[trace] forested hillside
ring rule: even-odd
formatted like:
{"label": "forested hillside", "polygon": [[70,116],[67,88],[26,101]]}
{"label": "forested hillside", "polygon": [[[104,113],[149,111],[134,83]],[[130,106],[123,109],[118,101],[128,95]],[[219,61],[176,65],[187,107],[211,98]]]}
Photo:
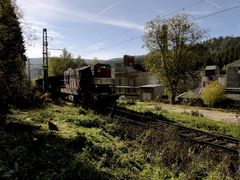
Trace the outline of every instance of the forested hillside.
{"label": "forested hillside", "polygon": [[[210,39],[205,41],[201,44],[200,45],[202,48],[200,53],[204,55],[200,56],[202,57],[198,62],[196,66],[197,70],[200,70],[198,69],[207,65],[217,65],[221,68],[225,65],[237,60],[240,59],[240,37],[234,37],[230,36],[224,37],[220,36],[220,37]],[[111,64],[118,63],[122,63],[123,59],[124,58],[112,58],[114,59],[109,59],[107,62]],[[143,65],[145,56],[143,55],[141,56],[136,56],[135,59],[135,63],[139,63]]]}
{"label": "forested hillside", "polygon": [[205,64],[208,65],[216,64],[217,65],[221,68],[225,65],[226,65],[236,60],[240,59],[240,37],[230,37],[232,36],[222,37],[220,35],[220,37],[207,40],[208,41],[203,42],[204,47],[207,50],[203,57],[202,61],[204,62],[205,60]]}

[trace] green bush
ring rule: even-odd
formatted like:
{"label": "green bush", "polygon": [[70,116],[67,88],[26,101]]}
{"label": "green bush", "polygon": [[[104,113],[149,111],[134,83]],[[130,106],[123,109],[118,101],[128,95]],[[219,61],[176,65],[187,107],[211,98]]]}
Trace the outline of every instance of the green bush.
{"label": "green bush", "polygon": [[96,118],[92,119],[93,118],[88,118],[86,119],[82,119],[82,120],[77,122],[76,124],[87,128],[97,128],[101,127],[101,125],[100,121]]}
{"label": "green bush", "polygon": [[208,84],[207,84],[205,88],[203,88],[203,90],[201,94],[201,96],[203,100],[204,104],[205,104],[210,107],[212,107],[217,103],[218,103],[222,100],[224,99],[224,86],[220,83],[217,81],[213,81]]}

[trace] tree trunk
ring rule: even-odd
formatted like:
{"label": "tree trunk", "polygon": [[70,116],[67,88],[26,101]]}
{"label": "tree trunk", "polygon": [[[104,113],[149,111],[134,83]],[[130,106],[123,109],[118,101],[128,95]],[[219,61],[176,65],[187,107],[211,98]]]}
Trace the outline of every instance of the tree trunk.
{"label": "tree trunk", "polygon": [[170,101],[171,104],[175,104],[175,98],[172,94]]}
{"label": "tree trunk", "polygon": [[2,126],[3,128],[6,124],[7,113],[9,112],[9,108],[7,102],[6,104],[6,100],[0,99],[0,128]]}
{"label": "tree trunk", "polygon": [[170,102],[171,104],[175,104],[176,92],[175,90],[171,90]]}

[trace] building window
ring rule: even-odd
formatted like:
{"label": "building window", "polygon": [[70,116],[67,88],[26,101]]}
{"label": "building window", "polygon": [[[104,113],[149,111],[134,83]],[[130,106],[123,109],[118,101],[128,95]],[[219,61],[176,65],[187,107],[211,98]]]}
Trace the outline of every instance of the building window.
{"label": "building window", "polygon": [[136,86],[136,78],[134,77],[129,77],[128,81],[128,85],[131,86]]}
{"label": "building window", "polygon": [[118,80],[118,85],[121,86],[121,79]]}

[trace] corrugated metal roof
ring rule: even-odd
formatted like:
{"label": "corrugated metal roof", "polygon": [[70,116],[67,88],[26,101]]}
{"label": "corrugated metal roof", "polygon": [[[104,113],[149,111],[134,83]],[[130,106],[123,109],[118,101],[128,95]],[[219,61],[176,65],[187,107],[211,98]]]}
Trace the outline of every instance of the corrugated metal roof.
{"label": "corrugated metal roof", "polygon": [[230,99],[234,100],[235,101],[240,101],[240,94],[226,94],[225,96]]}
{"label": "corrugated metal roof", "polygon": [[80,71],[84,70],[90,67],[90,65],[86,65],[88,66],[85,66],[78,68]]}
{"label": "corrugated metal roof", "polygon": [[79,68],[74,69],[70,68],[66,71],[73,71],[80,70],[81,71],[86,69],[90,67],[90,65],[86,65],[88,66],[84,66]]}
{"label": "corrugated metal roof", "polygon": [[200,93],[192,91],[188,91],[178,96],[178,98],[189,99],[200,99],[201,97]]}
{"label": "corrugated metal roof", "polygon": [[211,66],[207,66],[206,65],[205,70],[217,70],[217,65],[209,65]]}
{"label": "corrugated metal roof", "polygon": [[149,88],[160,87],[162,85],[156,84],[150,84],[146,85],[140,86],[140,88]]}
{"label": "corrugated metal roof", "polygon": [[227,67],[240,67],[240,60],[236,60],[238,61],[235,61],[227,65]]}
{"label": "corrugated metal roof", "polygon": [[130,88],[134,89],[138,89],[140,87],[138,86],[114,86],[117,88],[124,88],[129,89],[127,88],[132,89]]}

